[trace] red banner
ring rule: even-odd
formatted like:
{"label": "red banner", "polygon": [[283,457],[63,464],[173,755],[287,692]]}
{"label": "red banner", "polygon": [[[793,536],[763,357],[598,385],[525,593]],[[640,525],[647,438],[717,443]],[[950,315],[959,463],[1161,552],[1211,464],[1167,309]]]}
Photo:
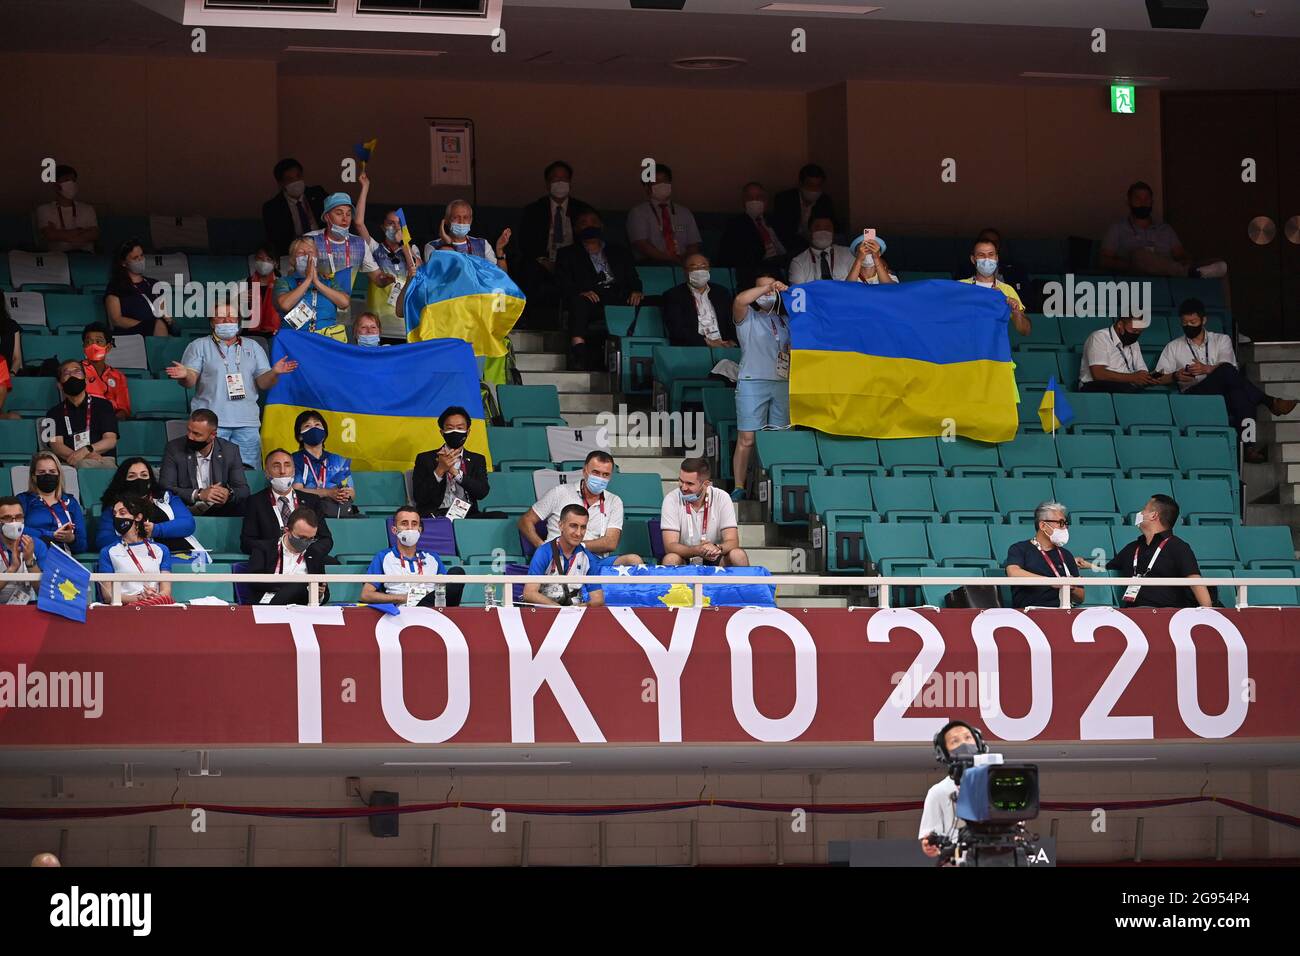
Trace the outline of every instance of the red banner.
{"label": "red banner", "polygon": [[357,744],[662,743],[925,741],[950,717],[978,721],[992,739],[1060,741],[1295,737],[1300,677],[1300,609],[1142,611],[890,610],[670,609],[405,609],[396,617],[365,608],[261,607],[95,608],[84,626],[27,607],[0,609],[0,746]]}

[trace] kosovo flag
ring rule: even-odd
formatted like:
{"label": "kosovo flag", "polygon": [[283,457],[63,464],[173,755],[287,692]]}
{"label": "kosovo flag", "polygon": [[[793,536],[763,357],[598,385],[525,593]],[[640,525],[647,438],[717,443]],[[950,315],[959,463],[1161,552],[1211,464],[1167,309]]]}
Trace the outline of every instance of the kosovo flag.
{"label": "kosovo flag", "polygon": [[732,606],[775,607],[775,585],[742,584],[736,578],[770,576],[769,569],[760,566],[723,568],[691,565],[668,567],[635,566],[603,567],[600,576],[614,578],[603,586],[605,606],[642,607],[689,607],[693,605],[693,586],[686,584],[621,583],[623,578],[643,578],[682,576],[726,579],[725,583],[705,585],[703,589],[703,605],[709,607]]}
{"label": "kosovo flag", "polygon": [[43,572],[39,585],[37,600],[38,609],[59,615],[81,623],[85,622],[92,588],[90,571],[59,548],[50,547],[42,560]]}
{"label": "kosovo flag", "polygon": [[1075,415],[1056,379],[1053,375],[1050,379],[1039,406],[1038,413],[1044,432],[1053,433],[1062,429],[1075,419]]}

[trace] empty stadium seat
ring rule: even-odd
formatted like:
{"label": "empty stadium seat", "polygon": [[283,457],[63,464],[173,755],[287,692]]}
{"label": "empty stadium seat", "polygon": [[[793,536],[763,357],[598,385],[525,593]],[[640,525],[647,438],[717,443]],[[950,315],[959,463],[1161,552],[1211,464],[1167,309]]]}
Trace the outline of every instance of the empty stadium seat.
{"label": "empty stadium seat", "polygon": [[331,522],[329,526],[333,541],[330,553],[344,563],[351,558],[367,565],[377,552],[389,546],[389,542],[386,519],[379,517],[343,519]]}
{"label": "empty stadium seat", "polygon": [[26,366],[36,366],[51,358],[59,361],[80,360],[85,358],[80,334],[75,335],[24,336],[22,342],[23,359]]}
{"label": "empty stadium seat", "polygon": [[1114,556],[1121,546],[1136,537],[1136,529],[1131,529],[1132,535],[1121,526],[1099,524],[1091,525],[1071,526],[1070,531],[1070,541],[1067,547],[1073,555],[1092,562],[1100,558],[1103,564]]}
{"label": "empty stadium seat", "polygon": [[936,440],[932,437],[919,437],[917,438],[882,439],[877,442],[881,463],[887,470],[890,476],[898,477],[909,476],[923,476],[928,477],[943,476],[946,472],[939,459]]}
{"label": "empty stadium seat", "polygon": [[1038,347],[1054,353],[1059,350],[1061,343],[1061,334],[1059,321],[1056,317],[1039,314],[1030,315],[1031,330],[1029,336],[1021,336],[1012,330],[1012,341],[1023,351],[1035,351]]}
{"label": "empty stadium seat", "polygon": [[[101,509],[101,499],[106,492],[115,474],[115,469],[84,469],[78,473],[79,483],[78,496],[84,511],[89,515],[98,515]],[[118,455],[119,462],[126,456]],[[88,521],[87,531],[90,531],[91,525]]]}
{"label": "empty stadium seat", "polygon": [[792,524],[807,520],[808,514],[807,494],[809,477],[824,474],[825,470],[819,462],[815,432],[806,430],[778,431],[757,431],[756,436],[757,465],[770,483],[769,503],[773,521],[778,524]]}
{"label": "empty stadium seat", "polygon": [[1059,372],[1055,354],[1040,352],[1018,352],[1015,357],[1015,380],[1022,385],[1036,384],[1045,386],[1050,379],[1059,379]]}
{"label": "empty stadium seat", "polygon": [[1110,435],[1057,435],[1056,441],[1061,467],[1065,469],[1069,477],[1096,477],[1111,478],[1123,476],[1116,462],[1114,444]]}
{"label": "empty stadium seat", "polygon": [[94,297],[73,293],[52,293],[48,292],[43,295],[47,325],[54,334],[76,332],[79,339],[82,330],[87,324],[97,321],[106,321],[101,302]]}
{"label": "empty stadium seat", "polygon": [[1124,435],[1113,438],[1115,453],[1121,469],[1131,478],[1163,478],[1172,479],[1181,476],[1175,461],[1169,437],[1165,435],[1146,435],[1140,436]]}
{"label": "empty stadium seat", "polygon": [[1178,527],[1176,534],[1190,545],[1200,565],[1234,565],[1239,561],[1233,535],[1233,529],[1227,526],[1199,525],[1189,525]]}
{"label": "empty stadium seat", "polygon": [[242,519],[233,517],[223,517],[200,515],[195,517],[196,525],[194,535],[203,545],[213,561],[223,562],[241,560],[245,557],[240,542]]}
{"label": "empty stadium seat", "polygon": [[1240,523],[1240,516],[1235,507],[1230,488],[1226,482],[1185,479],[1177,479],[1172,482],[1172,495],[1179,504],[1182,521],[1192,524],[1219,524],[1232,526]]}
{"label": "empty stadium seat", "polygon": [[1114,435],[1122,433],[1122,427],[1116,423],[1115,407],[1110,393],[1096,392],[1071,392],[1065,398],[1074,413],[1074,419],[1067,428],[1073,434],[1101,434]]}
{"label": "empty stadium seat", "polygon": [[554,385],[520,385],[502,384],[497,386],[496,395],[502,416],[508,426],[546,425],[568,425],[567,420],[561,415],[558,391]]}
{"label": "empty stadium seat", "polygon": [[1035,529],[1031,526],[1008,524],[988,526],[987,531],[990,543],[990,554],[998,563],[998,567],[1003,567],[1009,551],[1013,544],[1027,540],[1035,535]]}
{"label": "empty stadium seat", "polygon": [[[919,575],[921,569],[930,566],[932,562],[925,525],[917,524],[881,523],[867,525],[866,548],[868,557],[880,574],[887,576],[900,576]],[[888,479],[870,479],[875,481]]]}
{"label": "empty stadium seat", "polygon": [[[1124,479],[1113,479],[1111,483],[1117,509],[1123,519],[1122,523],[1128,523],[1135,513],[1143,509],[1149,499],[1156,494],[1172,495],[1182,506],[1182,500],[1176,495],[1169,479],[1161,478],[1144,478],[1140,479],[1126,478]],[[1207,483],[1213,485],[1221,483]]]}
{"label": "empty stadium seat", "polygon": [[520,563],[524,561],[515,519],[483,519],[461,520],[453,523],[458,555],[464,563],[469,564],[474,562],[494,564],[498,559]]}
{"label": "empty stadium seat", "polygon": [[1004,473],[998,457],[998,446],[993,443],[980,442],[958,436],[952,441],[941,439],[938,443],[938,449],[942,465],[955,477],[1000,477]]}
{"label": "empty stadium seat", "polygon": [[1117,422],[1129,436],[1149,435],[1162,435],[1168,437],[1178,434],[1179,430],[1173,421],[1168,396],[1163,393],[1128,394],[1115,393],[1113,399]]}
{"label": "empty stadium seat", "polygon": [[604,309],[604,317],[608,334],[613,337],[621,337],[629,334],[636,319],[637,307],[631,306],[606,305]]}
{"label": "empty stadium seat", "polygon": [[706,347],[660,345],[652,349],[653,388],[657,410],[682,410],[687,403],[700,401],[700,390],[716,383],[709,377],[710,371],[716,363],[710,349]]}
{"label": "empty stadium seat", "polygon": [[643,294],[647,296],[659,296],[682,281],[676,267],[670,266],[638,265],[636,269],[642,283]]}
{"label": "empty stadium seat", "polygon": [[1051,477],[1064,476],[1064,470],[1059,466],[1056,441],[1049,435],[1019,433],[1012,441],[1002,443],[998,446],[1000,461],[1010,477]]}
{"label": "empty stadium seat", "polygon": [[988,530],[984,525],[968,524],[945,524],[937,523],[926,526],[931,556],[943,567],[996,567],[998,563],[992,560]]}
{"label": "empty stadium seat", "polygon": [[1037,506],[1043,502],[1053,500],[1052,479],[1045,477],[1019,477],[1017,478],[992,478],[991,485],[996,509],[1010,522],[1015,523],[1027,516],[1030,521]]}
{"label": "empty stadium seat", "polygon": [[[722,480],[730,480],[732,476],[732,452],[736,439],[736,412],[734,391],[726,389],[711,389],[703,390],[701,395],[705,422],[705,455],[713,463],[713,474]],[[821,436],[819,432],[819,448]]]}
{"label": "empty stadium seat", "polygon": [[661,515],[664,497],[661,478],[658,474],[641,472],[628,472],[615,475],[610,482],[609,490],[620,497],[623,502],[626,523],[632,523],[633,518],[643,520]]}
{"label": "empty stadium seat", "polygon": [[[7,465],[27,464],[37,448],[37,429],[33,420],[8,420],[0,419],[0,466]],[[26,490],[25,487],[18,490]]]}
{"label": "empty stadium seat", "polygon": [[170,379],[157,380],[149,379],[140,379],[131,381],[130,388],[133,417],[137,419],[151,419],[162,420],[187,418],[189,411],[189,391]]}
{"label": "empty stadium seat", "polygon": [[215,562],[204,565],[202,572],[191,562],[177,562],[173,563],[173,573],[184,573],[188,571],[192,574],[192,580],[171,582],[171,596],[176,603],[185,603],[207,597],[215,597],[230,603],[234,602],[234,590],[231,582],[216,582],[204,576],[208,574],[224,574],[233,573],[231,563],[223,562]]}
{"label": "empty stadium seat", "polygon": [[989,477],[981,476],[933,478],[931,483],[936,509],[946,522],[953,523],[1001,524],[1002,515],[996,508]]}
{"label": "empty stadium seat", "polygon": [[935,506],[929,481],[905,477],[874,477],[869,479],[874,507],[888,522],[925,523],[938,522],[940,518]]}
{"label": "empty stadium seat", "polygon": [[1175,436],[1171,443],[1176,466],[1182,471],[1185,477],[1194,479],[1203,478],[1220,479],[1230,483],[1236,500],[1238,492],[1238,473],[1236,458],[1225,459],[1223,441],[1210,437],[1195,437]]}
{"label": "empty stadium seat", "polygon": [[479,505],[482,511],[500,511],[512,517],[519,517],[526,513],[536,501],[532,474],[525,471],[496,473],[490,476],[488,496],[480,501]]}
{"label": "empty stadium seat", "polygon": [[[161,461],[167,441],[165,422],[157,420],[125,419],[118,422],[119,442],[115,453],[119,462],[130,457],[139,456],[156,463]],[[131,391],[134,397],[134,386]]]}
{"label": "empty stadium seat", "polygon": [[823,466],[827,467],[831,475],[840,476],[851,475],[874,476],[885,476],[885,469],[880,463],[877,439],[831,435],[817,431],[816,438],[819,458]]}
{"label": "empty stadium seat", "polygon": [[[5,410],[18,413],[28,418],[42,415],[61,400],[56,380],[51,377],[12,376],[11,380],[10,391],[5,402]],[[27,349],[28,339],[24,338],[23,349]]]}
{"label": "empty stadium seat", "polygon": [[1112,525],[1120,523],[1121,519],[1117,512],[1110,481],[1103,478],[1058,478],[1053,480],[1053,488],[1055,499],[1068,507],[1072,526],[1092,524],[1103,524]]}
{"label": "empty stadium seat", "polygon": [[863,524],[879,521],[880,515],[873,509],[869,479],[865,476],[849,476],[815,476],[809,479],[809,510],[815,517],[810,523],[812,543],[819,559],[817,563],[829,573],[842,573],[863,570],[865,555]]}
{"label": "empty stadium seat", "polygon": [[555,464],[551,461],[549,446],[545,429],[538,427],[516,427],[488,425],[487,429],[492,461],[495,469],[501,471],[529,471],[554,468]]}
{"label": "empty stadium seat", "polygon": [[[364,582],[327,582],[330,604],[352,604],[359,603],[361,591],[364,587]],[[365,574],[369,566],[369,562],[351,561],[334,565],[328,565],[324,568],[327,574],[340,575]]]}
{"label": "empty stadium seat", "polygon": [[1285,526],[1255,526],[1239,525],[1230,529],[1235,543],[1238,559],[1250,570],[1275,570],[1282,576],[1293,576],[1300,572],[1300,566],[1297,562],[1295,549],[1289,528]]}
{"label": "empty stadium seat", "polygon": [[1187,437],[1220,437],[1230,446],[1235,446],[1238,438],[1237,432],[1229,425],[1225,401],[1219,395],[1194,395],[1173,393],[1168,396],[1173,421]]}
{"label": "empty stadium seat", "polygon": [[393,471],[378,471],[370,472],[356,471],[351,474],[356,495],[355,503],[364,512],[377,515],[392,515],[401,506],[408,503],[404,478],[401,472]]}
{"label": "empty stadium seat", "polygon": [[[1272,585],[1268,586],[1259,585],[1247,587],[1247,605],[1254,607],[1296,606],[1300,601],[1297,587]],[[1287,576],[1273,569],[1256,569],[1246,568],[1238,571],[1236,576],[1244,578],[1274,578]],[[1236,607],[1236,589],[1231,587],[1219,587],[1221,601],[1225,607]]]}

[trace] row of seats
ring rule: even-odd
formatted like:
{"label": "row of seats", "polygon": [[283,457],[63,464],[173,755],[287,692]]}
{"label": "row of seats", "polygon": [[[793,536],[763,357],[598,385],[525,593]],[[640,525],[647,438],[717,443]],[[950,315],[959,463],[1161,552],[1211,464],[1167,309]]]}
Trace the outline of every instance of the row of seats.
{"label": "row of seats", "polygon": [[[1074,416],[1064,430],[1072,434],[1157,435],[1196,437],[1221,437],[1230,444],[1236,443],[1236,432],[1228,423],[1226,407],[1221,396],[1157,391],[1146,393],[1065,392],[1064,399]],[[1022,426],[1041,424],[1036,403],[1022,400],[1019,412]]]}
{"label": "row of seats", "polygon": [[[116,365],[116,356],[111,354],[107,361],[132,379],[152,377],[160,379],[164,378],[166,368],[174,361],[179,361],[193,338],[189,335],[159,337],[149,336],[144,338],[145,357],[148,368],[122,368]],[[22,352],[24,364],[29,367],[38,366],[51,359],[59,362],[84,359],[84,352],[81,334],[72,335],[44,336],[24,336],[22,343]],[[13,378],[15,386],[24,379],[40,382],[42,377],[17,376]],[[19,410],[6,404],[7,410]]]}
{"label": "row of seats", "polygon": [[[1076,296],[1080,294],[1078,290],[1084,282],[1092,284],[1096,296],[1105,290],[1097,288],[1104,283],[1124,283],[1140,282],[1150,287],[1150,303],[1156,311],[1177,307],[1185,298],[1199,298],[1207,308],[1221,310],[1226,306],[1221,280],[1186,277],[1083,275],[1076,274],[1074,278]],[[1064,297],[1067,290],[1065,274],[1052,272],[1030,272],[1030,282],[1060,283],[1063,307],[1073,308],[1073,303],[1066,304]]]}
{"label": "row of seats", "polygon": [[[1114,318],[1076,318],[1051,316],[1040,313],[1029,313],[1031,328],[1029,335],[1023,336],[1013,330],[1010,332],[1013,351],[1059,351],[1062,347],[1078,350],[1090,334],[1100,328],[1105,328],[1114,323]],[[1167,341],[1183,335],[1180,315],[1175,311],[1157,311],[1152,314],[1149,326],[1142,330],[1141,344],[1144,349],[1157,344],[1162,348]],[[1210,331],[1226,333],[1230,327],[1230,317],[1225,311],[1207,310],[1206,322]]]}

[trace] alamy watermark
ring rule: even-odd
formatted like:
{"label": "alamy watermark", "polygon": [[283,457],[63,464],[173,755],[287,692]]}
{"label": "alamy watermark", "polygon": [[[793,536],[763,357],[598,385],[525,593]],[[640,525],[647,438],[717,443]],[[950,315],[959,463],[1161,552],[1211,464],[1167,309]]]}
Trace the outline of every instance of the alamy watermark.
{"label": "alamy watermark", "polygon": [[1059,318],[1132,318],[1136,327],[1143,328],[1150,324],[1152,305],[1151,282],[1142,280],[1109,280],[1099,281],[1089,278],[1076,279],[1073,273],[1064,276],[1065,282],[1049,281],[1043,285],[1044,300],[1042,310],[1044,316]]}
{"label": "alamy watermark", "polygon": [[597,442],[601,447],[613,450],[635,448],[684,448],[686,457],[699,457],[705,453],[705,420],[702,412],[630,411],[626,404],[619,404],[617,411],[600,412],[597,416]]}

